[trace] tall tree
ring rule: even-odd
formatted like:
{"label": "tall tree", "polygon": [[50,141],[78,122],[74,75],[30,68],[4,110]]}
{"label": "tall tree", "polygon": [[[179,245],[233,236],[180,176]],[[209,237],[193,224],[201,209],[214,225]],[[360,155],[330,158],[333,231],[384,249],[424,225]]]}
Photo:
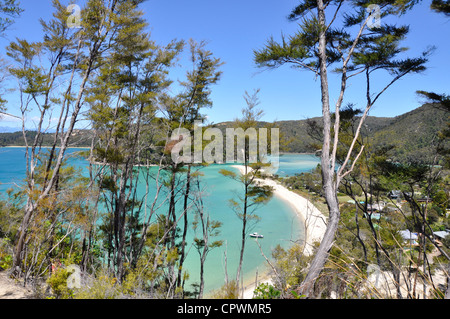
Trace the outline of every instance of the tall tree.
{"label": "tall tree", "polygon": [[[362,126],[371,108],[381,95],[397,81],[408,73],[423,71],[429,52],[424,52],[422,56],[417,58],[397,58],[405,49],[400,46],[400,42],[408,32],[408,27],[382,24],[379,19],[385,19],[388,15],[405,11],[411,2],[398,4],[387,1],[318,1],[303,1],[293,9],[289,17],[292,21],[302,19],[299,31],[288,39],[283,38],[279,44],[272,37],[263,49],[255,51],[255,62],[260,67],[275,68],[285,64],[291,64],[301,69],[312,71],[320,80],[323,121],[323,140],[321,160],[324,192],[329,212],[328,225],[322,241],[310,266],[301,290],[307,297],[312,295],[314,283],[322,270],[333,243],[340,216],[337,191],[342,179],[352,171],[364,148],[355,155],[355,147]],[[338,149],[340,126],[340,112],[348,85],[348,80],[360,74],[365,75],[367,103],[358,125],[354,138],[340,167],[336,166],[336,156]],[[330,96],[329,71],[332,65],[336,65],[335,69],[341,76],[340,85],[336,100],[333,124]],[[378,92],[373,93],[372,76],[375,71],[387,71],[394,77]],[[342,21],[341,27],[336,25]],[[331,18],[327,19],[329,13]]]}
{"label": "tall tree", "polygon": [[[226,177],[230,178],[240,183],[242,187],[242,194],[236,192],[236,199],[229,199],[230,206],[242,223],[241,238],[239,260],[235,279],[236,287],[240,286],[239,285],[244,258],[245,246],[250,227],[254,222],[258,221],[259,217],[256,213],[259,206],[268,202],[273,197],[273,191],[272,187],[262,184],[259,179],[264,178],[264,168],[268,168],[270,164],[263,163],[264,160],[258,152],[256,145],[257,141],[257,137],[256,124],[264,114],[262,110],[258,109],[259,101],[258,94],[260,90],[256,90],[251,96],[247,91],[244,96],[247,106],[242,109],[242,118],[236,119],[234,125],[237,130],[241,132],[243,136],[238,133],[238,140],[243,138],[243,145],[238,142],[237,149],[237,158],[243,159],[243,171],[238,174],[231,170],[221,169],[219,172]],[[231,139],[228,135],[227,140],[233,141],[233,150],[234,148],[234,135]],[[242,158],[239,154],[243,154]]]}
{"label": "tall tree", "polygon": [[[202,142],[194,140],[194,131],[203,129],[197,125],[205,120],[203,109],[212,107],[211,94],[211,87],[220,80],[222,73],[219,69],[222,65],[221,59],[214,57],[213,53],[206,49],[206,42],[197,43],[192,38],[189,42],[190,58],[192,65],[192,70],[186,72],[186,79],[180,83],[181,91],[174,96],[166,96],[162,105],[166,120],[166,124],[174,140],[168,141],[166,148],[168,154],[172,160],[167,163],[166,169],[170,174],[170,197],[168,218],[172,218],[173,230],[171,247],[176,246],[174,241],[176,228],[176,198],[177,191],[175,185],[176,175],[185,175],[185,184],[182,191],[183,201],[182,215],[183,219],[183,228],[179,251],[180,255],[177,278],[177,286],[181,286],[182,278],[183,264],[186,258],[186,239],[188,227],[188,213],[190,202],[192,167],[202,165],[203,160],[196,155],[192,156],[192,149],[202,149]],[[190,153],[179,157],[173,151],[174,142],[186,143]],[[176,140],[183,136],[183,141]],[[184,134],[177,134],[183,130]]]}
{"label": "tall tree", "polygon": [[147,25],[142,14],[131,1],[119,4],[123,14],[118,18],[121,26],[116,33],[117,42],[112,46],[113,53],[103,61],[98,71],[98,75],[92,83],[88,100],[91,106],[89,116],[97,133],[98,143],[94,149],[94,157],[96,161],[107,164],[102,175],[101,188],[105,194],[107,210],[111,215],[107,222],[111,222],[110,234],[114,272],[118,280],[123,280],[125,275],[124,263],[127,259],[131,265],[135,265],[142,251],[142,247],[137,239],[142,227],[142,210],[143,200],[138,198],[137,189],[141,171],[138,165],[142,164],[143,153],[152,141],[142,139],[143,130],[152,129],[150,125],[155,118],[158,96],[172,83],[167,78],[168,71],[181,47],[181,43],[173,42],[166,47],[157,47],[144,30]]}
{"label": "tall tree", "polygon": [[200,280],[198,298],[202,300],[204,293],[204,286],[205,282],[204,277],[204,268],[207,256],[212,250],[223,245],[223,240],[213,240],[213,238],[218,236],[220,233],[221,222],[212,220],[211,221],[209,213],[205,207],[203,201],[204,190],[201,189],[199,176],[200,178],[201,174],[198,174],[194,181],[195,187],[195,198],[193,201],[195,209],[195,218],[192,224],[195,232],[200,228],[200,235],[196,235],[194,239],[194,246],[199,255],[200,261]]}
{"label": "tall tree", "polygon": [[[14,274],[20,276],[24,251],[26,250],[26,239],[29,226],[34,214],[42,201],[54,192],[60,176],[60,170],[76,124],[79,119],[84,100],[84,95],[93,70],[97,68],[104,57],[108,55],[115,44],[124,39],[117,37],[118,32],[123,25],[123,20],[129,12],[125,9],[130,3],[137,4],[142,1],[117,1],[91,0],[87,2],[81,13],[80,29],[71,29],[67,24],[69,14],[66,9],[58,0],[53,0],[55,10],[54,19],[47,23],[41,22],[44,32],[44,41],[37,43],[30,43],[25,40],[18,40],[10,45],[8,54],[15,60],[16,66],[11,69],[13,75],[18,79],[21,98],[21,110],[24,118],[23,129],[25,141],[25,116],[33,106],[38,109],[40,114],[37,126],[38,133],[31,147],[31,154],[26,153],[31,162],[27,167],[28,193],[28,199],[24,209],[24,217],[20,227],[14,255]],[[59,106],[60,115],[56,126],[59,140],[55,140],[59,147],[58,151],[53,154],[55,161],[39,190],[35,188],[34,172],[35,168],[35,158],[40,134],[44,129],[45,122],[51,114],[52,106]],[[55,80],[59,77],[66,87],[57,86]],[[38,59],[47,59],[48,63],[38,64]]]}

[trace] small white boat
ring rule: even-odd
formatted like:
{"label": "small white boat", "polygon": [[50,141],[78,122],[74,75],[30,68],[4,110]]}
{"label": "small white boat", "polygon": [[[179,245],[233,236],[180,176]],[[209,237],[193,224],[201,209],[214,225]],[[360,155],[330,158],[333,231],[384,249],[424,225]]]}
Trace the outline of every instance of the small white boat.
{"label": "small white boat", "polygon": [[264,238],[264,236],[255,232],[255,233],[250,234],[250,237],[255,238]]}

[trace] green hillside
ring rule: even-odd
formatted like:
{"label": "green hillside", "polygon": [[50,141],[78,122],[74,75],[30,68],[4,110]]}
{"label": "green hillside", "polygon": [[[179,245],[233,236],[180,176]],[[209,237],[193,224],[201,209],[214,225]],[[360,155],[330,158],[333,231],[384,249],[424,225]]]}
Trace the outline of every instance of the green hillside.
{"label": "green hillside", "polygon": [[389,125],[375,132],[372,137],[374,145],[381,145],[385,146],[389,145],[394,146],[393,154],[398,161],[413,161],[418,160],[426,162],[432,161],[434,152],[433,147],[436,143],[437,133],[445,128],[446,124],[449,120],[449,114],[442,109],[432,104],[425,104],[425,105],[405,114],[395,117]]}
{"label": "green hillside", "polygon": [[[0,147],[13,146],[25,146],[25,142],[24,139],[23,134],[20,130],[20,132],[8,133],[0,133]],[[75,130],[72,134],[70,146],[73,147],[90,147],[91,143],[91,135],[89,130]],[[53,144],[54,138],[54,133],[43,133],[41,135],[39,144],[42,146],[49,146]],[[36,136],[36,131],[26,131],[26,135],[28,144],[32,145],[34,140]]]}
{"label": "green hillside", "polygon": [[[379,117],[367,117],[362,131],[362,135],[370,140],[373,145],[381,147],[384,146],[393,146],[391,153],[394,160],[403,161],[412,161],[431,162],[433,153],[438,132],[443,130],[446,126],[449,119],[449,115],[446,111],[434,104],[425,104],[417,109],[393,118]],[[300,153],[309,152],[313,152],[316,150],[310,145],[315,141],[311,138],[306,119],[297,121],[281,121],[276,123],[287,140],[292,140],[287,147],[287,152],[296,152]],[[322,118],[315,118],[311,119],[320,125]]]}

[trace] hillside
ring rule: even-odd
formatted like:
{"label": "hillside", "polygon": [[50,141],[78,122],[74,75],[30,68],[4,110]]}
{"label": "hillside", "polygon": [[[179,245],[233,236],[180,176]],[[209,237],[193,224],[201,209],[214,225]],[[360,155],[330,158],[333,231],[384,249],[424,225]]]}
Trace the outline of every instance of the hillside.
{"label": "hillside", "polygon": [[[430,162],[435,150],[433,150],[438,132],[443,130],[446,126],[449,119],[449,113],[433,104],[426,104],[414,110],[393,118],[379,117],[367,117],[362,131],[362,135],[370,140],[372,144],[378,147],[387,146],[393,146],[391,153],[393,159],[404,162],[415,161]],[[284,121],[276,123],[287,139],[294,139],[289,145],[287,151],[292,152],[308,152],[315,151],[309,146],[313,141],[308,134],[306,122],[305,120],[298,121]],[[311,119],[321,123],[321,118]]]}
{"label": "hillside", "polygon": [[432,161],[434,150],[432,149],[436,142],[437,133],[445,128],[449,119],[449,113],[433,104],[425,104],[425,105],[405,114],[395,117],[388,126],[374,132],[372,136],[374,145],[385,146],[390,145],[395,147],[393,153],[396,158],[401,161],[411,161],[420,160],[426,162]]}
{"label": "hillside", "polygon": [[[362,135],[370,140],[373,145],[378,146],[394,146],[391,152],[393,160],[404,161],[415,161],[430,162],[430,154],[435,151],[431,148],[438,132],[444,129],[449,119],[449,114],[435,104],[426,104],[414,110],[393,118],[369,116],[366,120],[362,130]],[[313,121],[321,125],[321,118],[317,117],[306,120],[299,120],[279,121],[275,123],[275,127],[279,127],[284,140],[289,141],[283,151],[294,153],[309,153],[317,150],[313,145],[316,141],[311,137],[311,133],[309,129],[308,121]],[[226,122],[215,125],[219,128],[223,130],[232,123]]]}
{"label": "hillside", "polygon": [[[25,144],[22,132],[18,132],[0,133],[0,147],[11,146],[25,146]],[[90,147],[90,130],[75,130],[72,134],[71,143],[70,147]],[[47,146],[52,145],[54,138],[54,133],[44,133],[41,137],[42,146]],[[32,145],[36,135],[36,131],[27,131],[26,133],[28,144]]]}

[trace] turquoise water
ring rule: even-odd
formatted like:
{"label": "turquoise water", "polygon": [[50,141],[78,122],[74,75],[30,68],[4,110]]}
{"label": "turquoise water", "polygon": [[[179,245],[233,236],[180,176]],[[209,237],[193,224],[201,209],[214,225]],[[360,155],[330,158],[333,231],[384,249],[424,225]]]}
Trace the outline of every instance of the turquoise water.
{"label": "turquoise water", "polygon": [[[228,204],[229,199],[236,197],[235,192],[242,192],[242,186],[237,182],[218,174],[221,168],[239,171],[229,165],[212,165],[201,169],[204,176],[201,177],[202,185],[205,189],[204,202],[206,210],[210,215],[211,220],[217,220],[223,223],[220,236],[210,240],[224,240],[226,244],[210,252],[207,258],[205,266],[205,292],[217,289],[224,284],[225,272],[224,255],[226,249],[229,278],[234,278],[239,257],[241,233],[241,221],[230,208]],[[264,235],[263,239],[258,240],[265,255],[270,259],[272,249],[279,244],[285,247],[289,246],[293,240],[303,239],[303,228],[289,204],[276,196],[274,196],[267,205],[262,206],[256,211],[261,220],[252,226],[251,232],[257,232]],[[4,193],[7,189],[21,184],[25,175],[25,148],[0,148],[0,193]],[[246,247],[243,266],[244,282],[254,280],[257,271],[260,276],[267,268],[266,263],[257,244],[254,239],[249,238],[246,243]],[[285,176],[308,171],[316,167],[319,161],[316,157],[310,155],[292,154],[280,156],[280,168],[278,174]],[[188,253],[185,266],[189,273],[188,288],[191,283],[199,282],[199,255],[193,246],[188,246],[187,249]],[[70,162],[77,166],[86,167],[87,163],[84,159],[71,158]],[[148,198],[150,204],[154,197],[155,191],[154,181],[150,186],[150,191]],[[188,244],[190,245],[195,235],[191,226],[188,231]],[[145,192],[145,184],[140,184],[138,190],[142,196]],[[72,154],[78,149],[70,149],[67,153]],[[164,213],[164,206],[156,213]],[[190,223],[193,219],[193,215],[189,215]],[[149,168],[157,172],[157,167]]]}
{"label": "turquoise water", "polygon": [[[279,170],[275,173],[282,177],[291,176],[301,173],[310,171],[310,170],[315,168],[320,162],[320,158],[314,155],[310,154],[283,154],[279,156]],[[271,160],[271,156],[267,159]]]}

